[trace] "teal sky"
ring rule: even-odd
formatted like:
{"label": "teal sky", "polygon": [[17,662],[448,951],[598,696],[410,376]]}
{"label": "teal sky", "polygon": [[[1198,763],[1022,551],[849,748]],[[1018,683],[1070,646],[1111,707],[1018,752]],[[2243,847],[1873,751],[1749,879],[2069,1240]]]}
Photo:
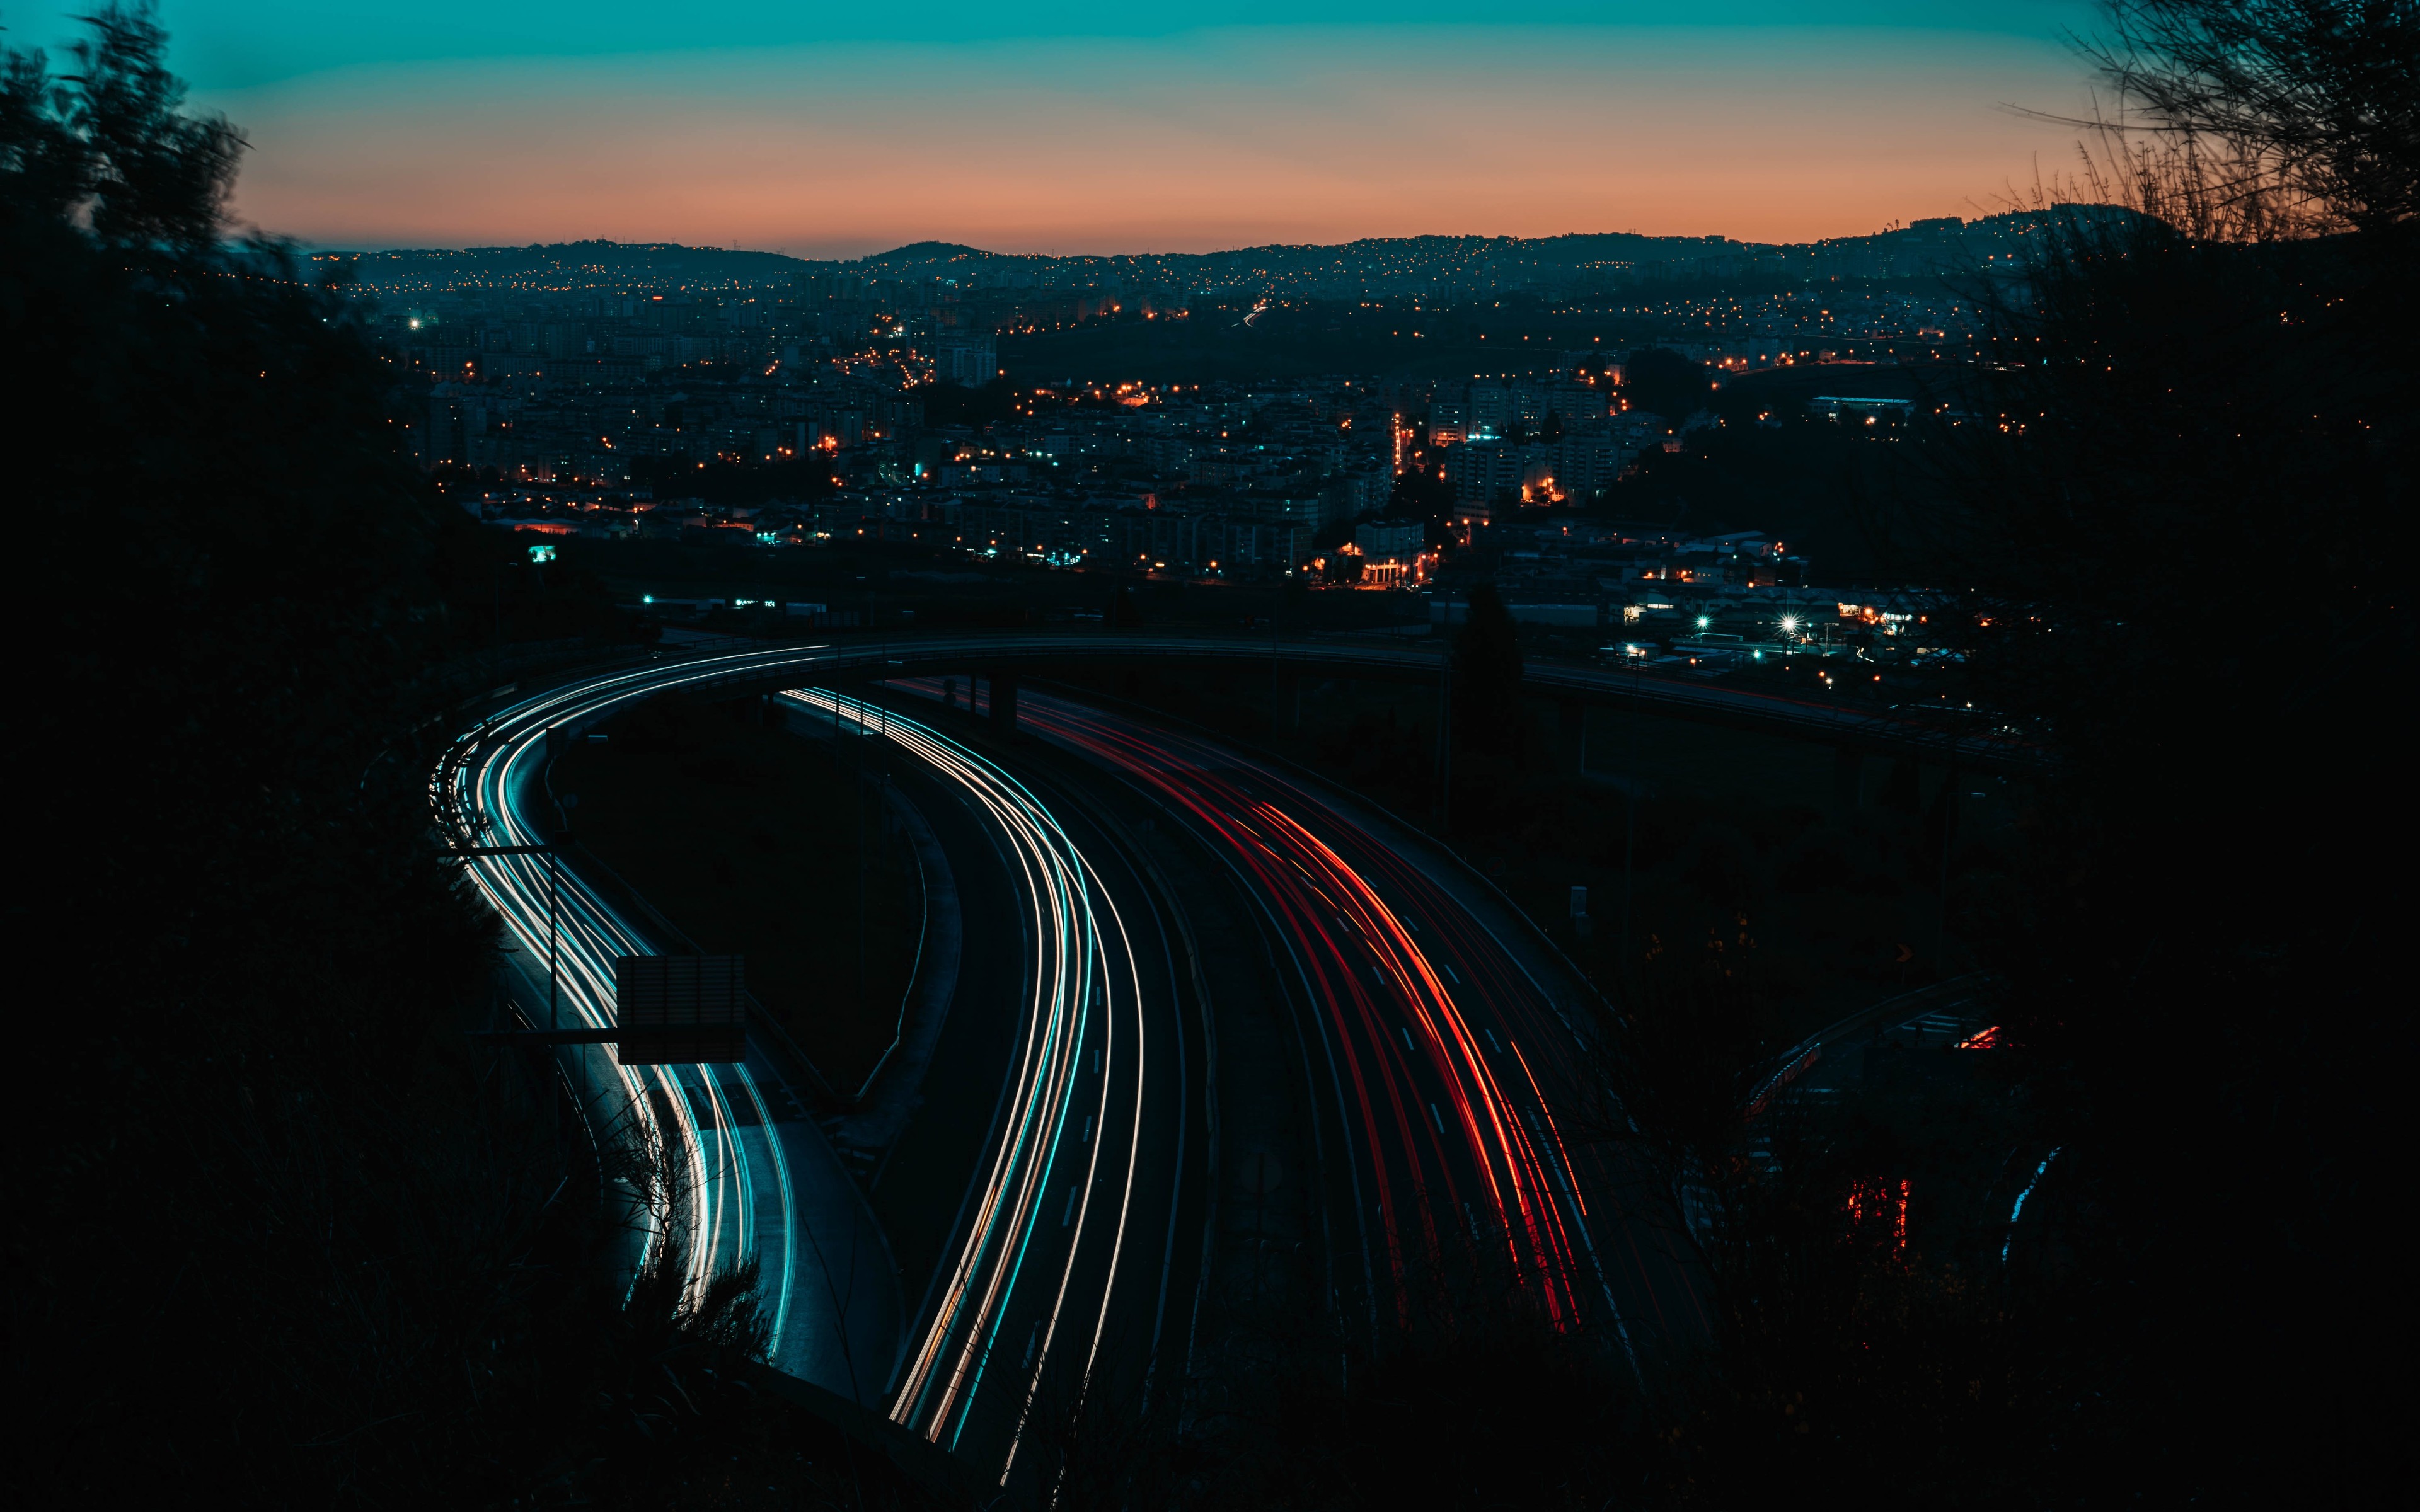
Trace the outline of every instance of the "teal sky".
{"label": "teal sky", "polygon": [[[1988,0],[1954,7],[1893,0],[1724,0],[1683,7],[1545,0],[1511,10],[1435,0],[1249,0],[1216,8],[1114,6],[1073,0],[1008,7],[943,0],[919,6],[431,0],[416,5],[166,0],[173,62],[204,106],[227,111],[254,142],[237,208],[263,227],[329,245],[513,242],[595,235],[781,247],[805,255],[853,255],[928,235],[1019,251],[1187,248],[1435,231],[1526,234],[1613,229],[1791,239],[1868,231],[1897,218],[1987,211],[2072,162],[2072,135],[2007,108],[2083,109],[2086,79],[2062,35],[2092,26],[2095,11],[2071,0]],[[73,36],[78,3],[0,8],[12,45],[55,47]]]}

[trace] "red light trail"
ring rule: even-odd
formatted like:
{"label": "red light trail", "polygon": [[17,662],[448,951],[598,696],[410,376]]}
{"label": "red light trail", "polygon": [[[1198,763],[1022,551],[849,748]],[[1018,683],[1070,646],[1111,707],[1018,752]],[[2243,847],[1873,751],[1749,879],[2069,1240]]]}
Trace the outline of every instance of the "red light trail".
{"label": "red light trail", "polygon": [[1547,1092],[1581,1071],[1576,1036],[1479,921],[1413,863],[1311,794],[1203,741],[1030,691],[1019,698],[1019,725],[1125,776],[1220,851],[1264,908],[1321,1020],[1358,1183],[1369,1180],[1375,1243],[1363,1251],[1373,1323],[1451,1322],[1456,1309],[1452,1276],[1507,1273],[1540,1313],[1560,1330],[1609,1320],[1626,1351],[1633,1341],[1615,1281],[1632,1306],[1652,1313],[1659,1333],[1704,1327],[1668,1236],[1641,1220],[1607,1211],[1620,1234],[1592,1235],[1586,1189],[1615,1184],[1600,1149],[1569,1147]]}

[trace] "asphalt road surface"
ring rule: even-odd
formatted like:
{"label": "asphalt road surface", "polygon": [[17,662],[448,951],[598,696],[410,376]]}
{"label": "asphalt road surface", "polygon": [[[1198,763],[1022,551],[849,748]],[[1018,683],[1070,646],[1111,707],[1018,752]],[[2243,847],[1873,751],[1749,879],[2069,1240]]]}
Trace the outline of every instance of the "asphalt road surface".
{"label": "asphalt road surface", "polygon": [[[1001,1051],[989,1090],[943,1063],[918,1117],[929,1149],[985,1113],[970,1181],[945,1154],[918,1176],[885,1168],[883,1206],[956,1212],[931,1270],[891,1393],[891,1417],[1007,1482],[1032,1464],[1023,1452],[1039,1415],[1066,1412],[1088,1391],[1147,1398],[1165,1380],[1158,1369],[1171,1300],[1188,1296],[1197,1246],[1178,1241],[1202,1159],[1199,1033],[1183,1012],[1159,902],[1108,834],[932,725],[837,694],[803,689],[781,695],[799,719],[825,720],[896,748],[981,821],[1011,886],[992,896],[1007,901],[1012,916],[970,917],[968,930],[1015,935],[1014,949],[988,949],[993,974],[965,972],[948,1034]],[[999,966],[1019,959],[1014,995],[997,993]],[[1006,1033],[990,1033],[984,1015],[1006,1008]],[[953,870],[974,871],[962,852]]]}
{"label": "asphalt road surface", "polygon": [[[662,1151],[666,1180],[644,1211],[644,1252],[677,1244],[692,1289],[748,1260],[757,1263],[776,1367],[864,1401],[877,1388],[901,1328],[896,1279],[878,1227],[810,1116],[809,1099],[781,1048],[751,1033],[745,1059],[727,1064],[622,1065],[600,1046],[565,1047],[557,1060],[565,1089],[601,1139],[642,1138]],[[468,862],[470,877],[502,918],[523,987],[517,995],[533,1028],[603,1028],[614,1023],[614,958],[666,949],[575,866],[543,854],[476,854]],[[565,815],[546,788],[549,748],[644,698],[696,678],[696,669],[677,662],[600,676],[520,702],[492,717],[452,748],[434,779],[441,810],[451,818],[461,844],[486,848],[543,846],[563,835]]]}
{"label": "asphalt road surface", "polygon": [[[1570,1021],[1538,980],[1540,948],[1485,920],[1374,816],[1274,766],[1196,736],[1028,688],[1020,697],[1019,725],[1141,794],[1222,863],[1257,905],[1278,979],[1295,998],[1313,1098],[1331,1312],[1383,1350],[1391,1335],[1452,1322],[1464,1310],[1499,1306],[1509,1288],[1559,1327],[1594,1329],[1632,1361],[1650,1339],[1697,1337],[1706,1323],[1668,1228],[1627,1200],[1637,1192],[1603,1144],[1574,1137],[1564,1125],[1578,1078],[1589,1075],[1585,1026]],[[931,697],[941,686],[926,680],[901,687]]]}

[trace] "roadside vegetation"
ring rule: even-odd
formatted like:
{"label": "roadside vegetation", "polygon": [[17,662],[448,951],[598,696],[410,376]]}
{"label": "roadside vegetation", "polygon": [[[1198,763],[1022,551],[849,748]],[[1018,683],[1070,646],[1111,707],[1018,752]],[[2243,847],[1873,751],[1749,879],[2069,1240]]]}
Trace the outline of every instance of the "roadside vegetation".
{"label": "roadside vegetation", "polygon": [[843,1097],[861,1085],[892,1043],[918,958],[924,905],[914,854],[878,795],[880,753],[785,733],[784,724],[810,718],[752,699],[709,703],[675,693],[651,700],[572,747],[554,767],[557,789],[575,794],[579,842],[701,950],[743,955],[750,989]]}
{"label": "roadside vegetation", "polygon": [[11,1484],[27,1505],[147,1504],[167,1494],[252,1505],[925,1505],[922,1493],[843,1436],[748,1384],[763,1331],[744,1273],[685,1298],[675,1245],[632,1278],[632,1207],[669,1200],[663,1163],[624,1138],[597,1152],[564,1121],[544,1066],[465,1039],[491,1020],[496,936],[432,833],[427,777],[465,698],[628,636],[602,589],[576,570],[549,571],[445,501],[395,448],[389,374],[335,300],[276,241],[235,239],[224,210],[244,143],[232,124],[185,112],[150,12],[110,7],[63,71],[12,49],[0,74],[0,343],[23,382],[5,411],[22,579],[39,643],[21,665],[13,731],[25,795],[16,834],[31,880],[9,903],[25,1068],[21,1201],[8,1238],[8,1347],[18,1402]]}

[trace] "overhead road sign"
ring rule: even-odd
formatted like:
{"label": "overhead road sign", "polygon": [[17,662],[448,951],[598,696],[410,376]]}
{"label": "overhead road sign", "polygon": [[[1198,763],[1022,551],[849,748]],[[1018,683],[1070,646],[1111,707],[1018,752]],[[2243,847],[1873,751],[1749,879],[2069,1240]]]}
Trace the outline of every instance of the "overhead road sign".
{"label": "overhead road sign", "polygon": [[614,963],[618,1025],[625,1033],[616,1051],[621,1065],[738,1061],[744,1058],[746,1013],[743,958],[737,955],[652,955],[618,957]]}

